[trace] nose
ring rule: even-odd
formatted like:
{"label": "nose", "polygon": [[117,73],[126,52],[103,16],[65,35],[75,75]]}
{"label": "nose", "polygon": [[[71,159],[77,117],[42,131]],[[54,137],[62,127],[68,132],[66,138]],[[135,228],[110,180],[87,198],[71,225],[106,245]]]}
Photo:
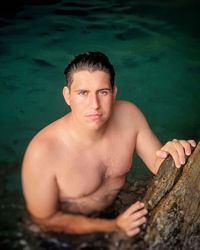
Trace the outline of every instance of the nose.
{"label": "nose", "polygon": [[100,102],[97,94],[95,92],[92,96],[91,94],[91,104],[92,108],[96,110],[97,109],[100,107]]}

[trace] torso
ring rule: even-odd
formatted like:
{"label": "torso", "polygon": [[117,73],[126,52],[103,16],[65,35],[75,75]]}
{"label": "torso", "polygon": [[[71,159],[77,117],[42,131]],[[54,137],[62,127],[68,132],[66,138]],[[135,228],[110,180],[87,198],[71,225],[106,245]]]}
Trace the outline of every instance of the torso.
{"label": "torso", "polygon": [[[133,129],[134,124],[130,124],[130,121],[123,120],[125,121],[116,120],[112,126],[108,128],[106,134],[100,143],[89,146],[77,144],[71,140],[65,140],[68,142],[63,142],[63,140],[58,141],[55,143],[54,150],[55,160],[52,161],[52,156],[50,164],[55,164],[55,175],[58,191],[58,197],[61,209],[71,213],[89,214],[93,212],[97,212],[105,208],[110,205],[124,184],[126,176],[132,165],[132,157],[135,147],[136,133],[137,131]],[[58,121],[56,125],[57,129],[66,117],[65,117]],[[131,130],[128,129],[132,126]]]}
{"label": "torso", "polygon": [[101,210],[110,204],[116,196],[118,192],[124,184],[126,175],[129,171],[132,164],[132,149],[124,148],[122,140],[116,138],[115,142],[108,142],[106,149],[104,145],[102,150],[97,151],[94,149],[81,150],[73,154],[73,152],[70,153],[70,159],[63,161],[69,164],[67,171],[64,164],[58,168],[57,175],[57,181],[59,188],[59,196],[62,208],[67,209],[74,213],[80,213],[88,214],[91,212]]}

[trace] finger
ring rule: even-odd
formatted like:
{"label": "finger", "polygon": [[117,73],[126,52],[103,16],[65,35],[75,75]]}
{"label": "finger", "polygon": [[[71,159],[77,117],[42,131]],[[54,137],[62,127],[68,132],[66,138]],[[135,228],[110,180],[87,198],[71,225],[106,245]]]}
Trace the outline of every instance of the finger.
{"label": "finger", "polygon": [[188,141],[192,147],[196,147],[196,142],[193,140],[188,140]]}
{"label": "finger", "polygon": [[165,151],[172,156],[173,159],[177,168],[179,168],[181,165],[179,159],[178,153],[176,148],[175,145],[175,144],[177,140],[175,139],[172,141],[170,141],[165,144],[161,149],[163,151]]}
{"label": "finger", "polygon": [[[192,144],[193,142],[191,139],[191,144],[189,141],[181,140],[179,141],[183,147],[185,151],[185,153],[187,156],[191,155],[192,149],[191,147],[193,147]],[[197,145],[195,144],[193,144],[193,145]]]}
{"label": "finger", "polygon": [[184,140],[180,140],[180,142],[183,147],[185,151],[186,156],[187,155],[190,155],[191,153],[191,144],[188,142]]}
{"label": "finger", "polygon": [[126,215],[128,216],[137,211],[143,208],[144,208],[144,203],[143,203],[139,201],[137,201],[137,202],[130,206],[125,212]]}
{"label": "finger", "polygon": [[[179,167],[181,163],[182,164],[185,164],[185,149],[183,145],[184,144],[186,143],[183,143],[183,139],[182,142],[180,139],[180,141],[175,139],[175,140],[172,141],[173,145],[175,148],[177,152],[176,153],[173,149],[172,153],[172,157],[175,158],[176,158],[176,161],[180,163],[179,164],[175,166]],[[177,153],[178,155],[178,161],[177,158]],[[174,154],[174,157],[173,156]]]}
{"label": "finger", "polygon": [[156,153],[156,156],[164,159],[165,158],[169,155],[168,154],[166,151],[162,150],[158,150]]}
{"label": "finger", "polygon": [[147,221],[146,217],[144,217],[140,218],[141,219],[131,221],[130,226],[129,224],[129,229],[133,229],[142,225],[147,222]]}
{"label": "finger", "polygon": [[140,231],[140,228],[135,228],[130,230],[126,233],[127,235],[127,236],[131,237],[137,235],[139,232],[140,234],[141,229]]}
{"label": "finger", "polygon": [[148,214],[148,213],[147,209],[143,209],[130,215],[130,220],[137,220],[143,217],[145,217],[143,216]]}

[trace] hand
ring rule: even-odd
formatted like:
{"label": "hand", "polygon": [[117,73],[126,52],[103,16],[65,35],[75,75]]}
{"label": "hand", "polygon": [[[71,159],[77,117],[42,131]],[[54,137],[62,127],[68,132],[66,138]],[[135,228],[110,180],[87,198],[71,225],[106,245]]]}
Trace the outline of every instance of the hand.
{"label": "hand", "polygon": [[172,157],[174,161],[177,168],[180,168],[181,166],[181,165],[185,164],[186,159],[186,155],[187,156],[191,155],[192,149],[192,147],[196,147],[196,143],[194,140],[190,140],[186,141],[187,140],[181,140],[173,139],[173,140],[168,142],[159,150],[156,153],[157,156],[164,159],[165,158],[170,154]]}
{"label": "hand", "polygon": [[147,220],[145,216],[148,212],[147,211],[144,207],[144,203],[142,203],[138,201],[132,205],[124,212],[116,218],[116,224],[119,229],[126,233],[127,236],[133,236],[139,233],[141,229],[138,227],[147,222],[145,221]]}

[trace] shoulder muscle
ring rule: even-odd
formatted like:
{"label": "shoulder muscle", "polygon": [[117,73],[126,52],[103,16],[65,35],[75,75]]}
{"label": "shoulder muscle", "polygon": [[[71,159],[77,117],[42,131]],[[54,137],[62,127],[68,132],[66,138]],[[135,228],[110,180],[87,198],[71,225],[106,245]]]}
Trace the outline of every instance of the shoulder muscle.
{"label": "shoulder muscle", "polygon": [[56,211],[57,207],[57,188],[54,170],[50,163],[50,157],[48,149],[48,143],[44,141],[36,140],[34,139],[29,145],[26,151],[23,162],[22,167],[22,184],[24,195],[27,205],[29,211],[33,216],[41,218],[50,216]]}

